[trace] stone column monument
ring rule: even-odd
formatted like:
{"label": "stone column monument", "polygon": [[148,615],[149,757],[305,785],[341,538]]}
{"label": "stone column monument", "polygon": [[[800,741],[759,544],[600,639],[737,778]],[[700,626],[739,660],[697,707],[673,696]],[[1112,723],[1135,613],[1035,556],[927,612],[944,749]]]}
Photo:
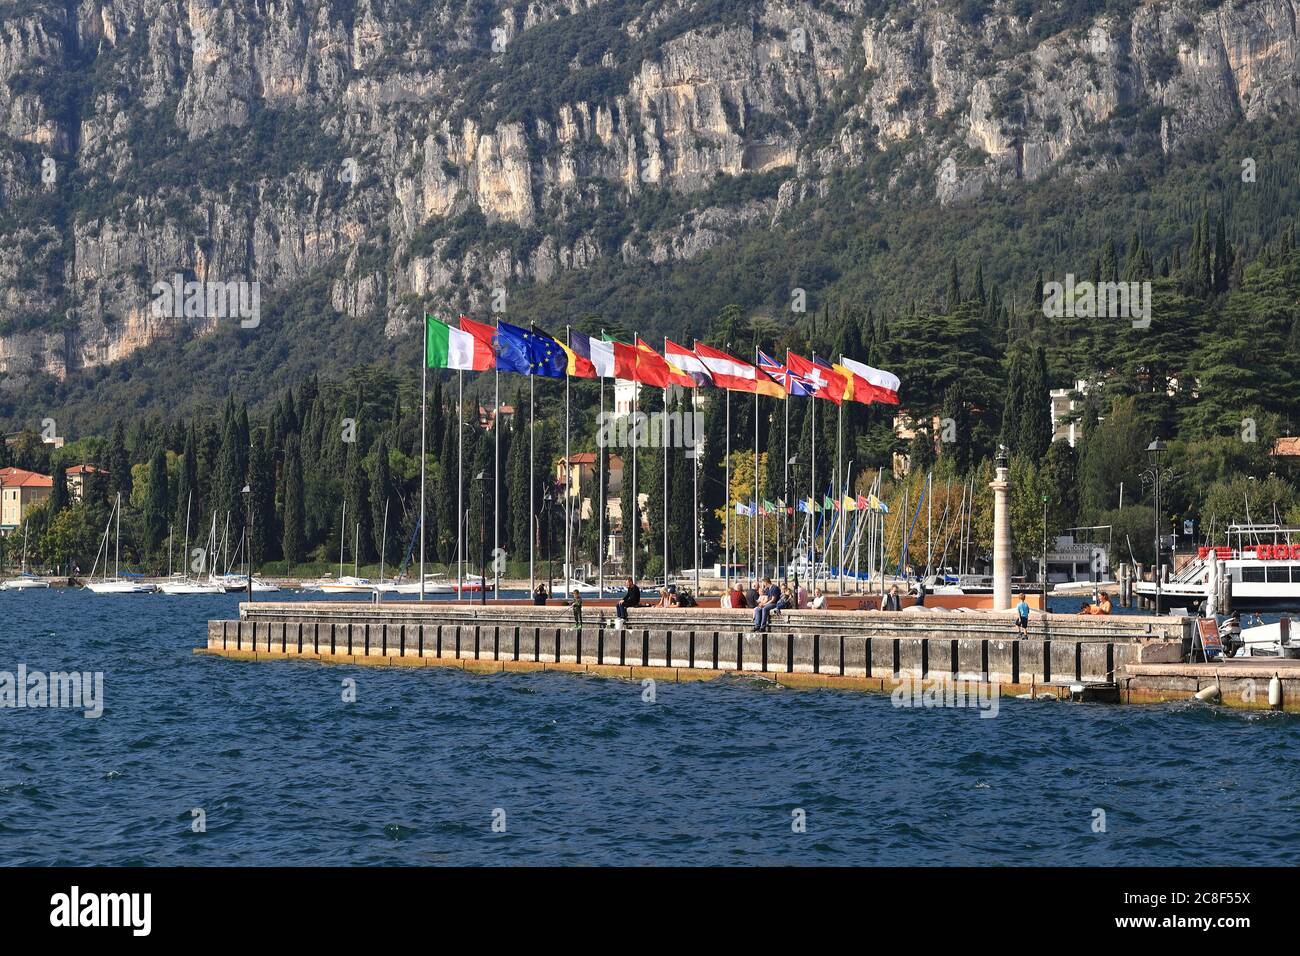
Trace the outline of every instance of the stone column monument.
{"label": "stone column monument", "polygon": [[999,445],[996,462],[996,478],[989,484],[994,493],[993,602],[993,610],[1007,610],[1012,607],[1011,584],[1011,537],[1008,498],[1009,487],[1007,450],[1005,446]]}

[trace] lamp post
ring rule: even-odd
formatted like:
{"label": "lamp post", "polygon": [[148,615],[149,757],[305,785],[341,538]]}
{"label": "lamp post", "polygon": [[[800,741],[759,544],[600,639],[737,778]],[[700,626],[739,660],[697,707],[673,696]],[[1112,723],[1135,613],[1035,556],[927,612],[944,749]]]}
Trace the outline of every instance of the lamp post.
{"label": "lamp post", "polygon": [[1042,602],[1042,609],[1045,613],[1048,609],[1047,584],[1048,522],[1048,495],[1044,494],[1042,498],[1043,510],[1043,552],[1040,570],[1040,578]]}
{"label": "lamp post", "polygon": [[480,605],[486,605],[486,514],[489,492],[489,486],[492,480],[484,470],[475,475],[475,481],[479,483],[480,493]]}

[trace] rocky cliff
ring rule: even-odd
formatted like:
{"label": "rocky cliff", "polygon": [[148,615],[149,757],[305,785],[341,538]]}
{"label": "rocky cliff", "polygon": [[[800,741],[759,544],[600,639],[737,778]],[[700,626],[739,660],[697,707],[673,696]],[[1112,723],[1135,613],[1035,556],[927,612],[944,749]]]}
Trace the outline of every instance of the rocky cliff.
{"label": "rocky cliff", "polygon": [[[1297,107],[1298,1],[1278,0],[1136,2],[1099,16],[1100,4],[905,0],[533,0],[527,3],[496,0],[0,0],[0,374],[10,385],[42,372],[59,378],[119,359],[166,336],[203,333],[242,316],[213,306],[212,286],[256,283],[263,303],[306,279],[325,277],[333,308],[392,336],[407,330],[423,310],[473,308],[493,292],[594,265],[686,260],[750,227],[769,224],[830,189],[838,172],[869,169],[862,188],[877,196],[956,204],[1017,181],[1056,177],[1077,183],[1143,149],[1176,150],[1186,138]],[[201,285],[190,305],[160,308],[160,289],[176,278]]]}

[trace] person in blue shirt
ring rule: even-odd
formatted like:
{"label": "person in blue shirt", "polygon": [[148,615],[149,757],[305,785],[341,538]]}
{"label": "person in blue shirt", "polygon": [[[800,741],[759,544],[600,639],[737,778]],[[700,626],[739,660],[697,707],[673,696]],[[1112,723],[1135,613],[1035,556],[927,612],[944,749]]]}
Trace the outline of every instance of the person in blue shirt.
{"label": "person in blue shirt", "polygon": [[771,578],[765,578],[762,594],[754,609],[754,625],[755,631],[767,631],[770,615],[779,601],[781,596],[780,588],[772,582]]}
{"label": "person in blue shirt", "polygon": [[1030,616],[1030,608],[1022,594],[1019,602],[1016,606],[1017,616],[1016,625],[1021,637],[1027,637],[1027,628]]}

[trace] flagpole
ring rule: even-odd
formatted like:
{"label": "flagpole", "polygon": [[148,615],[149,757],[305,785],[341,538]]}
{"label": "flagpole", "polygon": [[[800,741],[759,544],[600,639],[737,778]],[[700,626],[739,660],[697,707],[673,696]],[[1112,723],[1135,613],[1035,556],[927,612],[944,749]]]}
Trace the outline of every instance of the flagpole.
{"label": "flagpole", "polygon": [[535,504],[535,454],[534,417],[535,413],[534,402],[534,377],[530,361],[529,380],[530,387],[529,402],[529,489],[530,493],[529,502],[529,558],[530,594],[536,589],[535,573],[536,509]]}
{"label": "flagpole", "polygon": [[[565,478],[564,483],[565,505],[564,572],[566,581],[565,590],[569,589],[569,582],[573,579],[571,562],[571,505],[570,480],[572,472],[571,468],[570,435],[571,410],[570,401],[570,379],[566,370],[565,383]],[[570,327],[566,324],[566,348],[571,345]]]}
{"label": "flagpole", "polygon": [[758,349],[756,344],[755,349],[756,385],[754,397],[754,440],[753,455],[754,477],[754,512],[751,516],[751,523],[753,527],[754,548],[753,552],[754,564],[754,579],[756,583],[762,578],[759,537],[761,520],[761,499],[759,481],[759,454],[758,450],[759,438],[759,395],[757,384]]}
{"label": "flagpole", "polygon": [[463,371],[458,371],[458,388],[457,427],[458,437],[457,446],[458,450],[457,475],[457,563],[458,601],[463,599],[463,548],[464,526],[463,491],[463,430],[464,426],[463,389]]}
{"label": "flagpole", "polygon": [[661,437],[662,443],[660,457],[663,488],[663,502],[661,510],[663,528],[662,543],[663,552],[662,557],[665,594],[669,583],[668,556],[668,513],[669,509],[668,488],[668,464],[669,446],[668,437],[666,432],[668,419],[668,389],[665,385],[663,398],[664,414],[663,425],[661,429]]}
{"label": "flagpole", "polygon": [[730,525],[731,504],[730,495],[730,389],[726,389],[725,394],[725,405],[726,409],[725,424],[725,451],[724,522],[724,582],[730,592],[731,548]]}
{"label": "flagpole", "polygon": [[422,602],[425,598],[425,521],[426,499],[426,448],[427,374],[427,315],[425,321],[425,341],[422,358],[421,411],[420,472],[420,506],[419,529],[420,542],[419,555],[419,571],[420,577],[419,598]]}
{"label": "flagpole", "polygon": [[933,542],[933,492],[932,479],[933,475],[932,470],[927,475],[927,490],[926,494],[927,508],[927,554],[926,575],[932,574]]}
{"label": "flagpole", "polygon": [[[632,380],[632,553],[629,558],[632,563],[632,582],[637,583],[637,532],[641,530],[636,526],[641,524],[641,503],[637,498],[637,445],[641,444],[641,403],[641,382],[636,365],[641,365],[641,347],[636,344],[642,340],[633,331],[632,336],[632,353],[633,357]],[[628,520],[626,515],[623,520]]]}
{"label": "flagpole", "polygon": [[494,451],[493,548],[494,588],[494,600],[500,600],[500,580],[499,557],[500,553],[499,530],[500,494],[500,409],[499,386],[499,369],[494,369],[494,413],[493,417]]}
{"label": "flagpole", "polygon": [[600,387],[600,412],[597,431],[597,463],[599,470],[599,536],[597,552],[598,562],[598,597],[603,598],[604,570],[604,560],[606,544],[604,527],[606,506],[605,475],[607,459],[605,452],[605,437],[603,432],[605,387],[603,375],[599,377]]}
{"label": "flagpole", "polygon": [[[787,359],[783,386],[786,390],[785,427],[783,462],[783,505],[779,528],[786,528],[788,538],[793,523],[787,520],[787,515],[784,509],[789,506],[789,441],[790,407],[792,395],[790,384],[789,359],[789,351],[787,348]],[[786,568],[783,576],[788,584],[789,578],[789,565],[793,541],[786,540]],[[781,558],[780,537],[778,536],[777,561],[779,573]]]}
{"label": "flagpole", "polygon": [[[817,506],[815,498],[816,488],[816,439],[817,435],[816,414],[816,402],[817,398],[815,390],[811,397],[811,425],[810,498],[812,509],[809,519],[815,519]],[[816,537],[816,524],[814,520],[810,529],[809,543],[812,561],[812,596],[816,597],[818,575],[817,570]]]}
{"label": "flagpole", "polygon": [[[693,439],[691,463],[693,475],[692,550],[693,555],[695,596],[698,602],[700,591],[700,546],[699,492],[700,439],[692,426],[692,435]],[[697,411],[698,388],[692,394],[691,403],[692,425]]]}
{"label": "flagpole", "polygon": [[[842,463],[843,427],[843,398],[838,405],[837,430],[836,483],[837,494],[843,496],[844,480],[844,473]],[[845,538],[843,501],[842,496],[840,501],[839,536],[838,583],[838,595],[844,595],[844,546]]]}

